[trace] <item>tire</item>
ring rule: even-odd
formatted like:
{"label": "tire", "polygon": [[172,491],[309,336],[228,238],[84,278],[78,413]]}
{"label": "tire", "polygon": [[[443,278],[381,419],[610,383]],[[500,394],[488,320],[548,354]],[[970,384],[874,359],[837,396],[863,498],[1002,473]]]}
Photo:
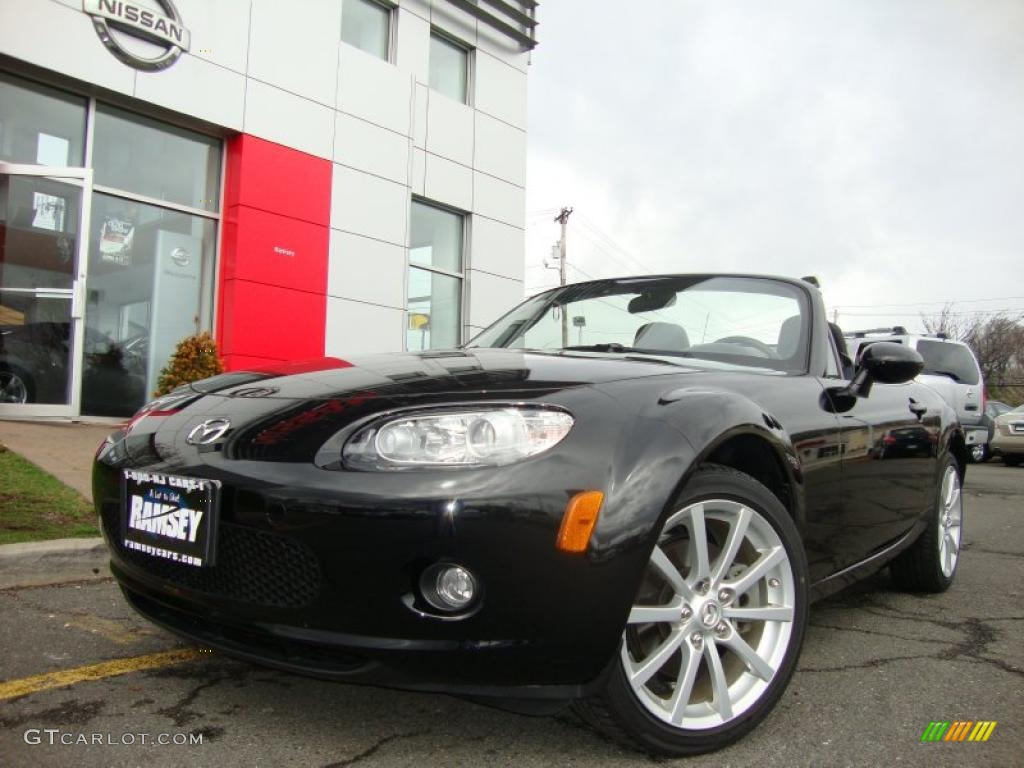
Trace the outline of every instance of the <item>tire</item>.
{"label": "tire", "polygon": [[[575,705],[577,712],[597,730],[628,747],[659,756],[686,756],[720,749],[751,731],[772,709],[787,686],[796,665],[807,624],[808,581],[806,557],[799,534],[785,507],[768,489],[749,476],[727,467],[708,465],[699,470],[678,497],[662,527],[625,627],[617,660],[602,692]],[[692,542],[705,541],[703,558]]]}
{"label": "tire", "polygon": [[1003,454],[1003,463],[1007,466],[1012,467],[1016,467],[1020,465],[1023,457],[1018,454]]}
{"label": "tire", "polygon": [[963,498],[961,491],[959,465],[951,455],[941,469],[935,499],[935,504],[929,515],[927,526],[916,542],[895,559],[890,568],[894,583],[897,587],[908,591],[937,593],[946,591],[953,582],[959,562],[960,547],[962,542]]}
{"label": "tire", "polygon": [[21,404],[34,402],[34,388],[31,378],[26,375],[18,368],[7,365],[0,365],[0,403],[7,404]]}

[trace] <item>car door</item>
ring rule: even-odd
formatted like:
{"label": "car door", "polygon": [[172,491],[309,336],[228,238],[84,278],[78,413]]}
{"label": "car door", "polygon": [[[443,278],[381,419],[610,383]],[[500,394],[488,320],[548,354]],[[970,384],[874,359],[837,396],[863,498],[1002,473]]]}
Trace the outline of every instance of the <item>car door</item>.
{"label": "car door", "polygon": [[924,385],[914,382],[903,384],[883,384],[875,382],[867,398],[857,398],[849,410],[840,414],[839,425],[842,448],[842,526],[839,534],[844,561],[849,565],[882,550],[908,532],[931,502],[937,467],[937,450],[941,424],[940,404],[937,397]]}

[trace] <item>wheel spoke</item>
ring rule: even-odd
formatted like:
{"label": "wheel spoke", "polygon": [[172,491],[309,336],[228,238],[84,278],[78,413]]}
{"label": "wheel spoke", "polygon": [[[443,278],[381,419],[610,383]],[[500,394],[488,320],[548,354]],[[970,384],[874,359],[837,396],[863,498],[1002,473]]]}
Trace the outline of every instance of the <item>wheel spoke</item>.
{"label": "wheel spoke", "polygon": [[703,505],[698,504],[691,507],[689,520],[690,540],[690,578],[698,580],[706,578],[709,574],[709,557]]}
{"label": "wheel spoke", "polygon": [[954,483],[954,489],[949,502],[946,508],[952,515],[955,512],[959,513],[959,506],[961,491]]}
{"label": "wheel spoke", "polygon": [[793,608],[788,606],[765,606],[761,607],[723,607],[723,616],[737,621],[774,621],[789,622],[793,620],[794,612]]}
{"label": "wheel spoke", "polygon": [[700,666],[702,654],[691,647],[686,646],[688,650],[686,661],[681,667],[670,705],[670,714],[671,722],[677,725],[681,725],[692,691],[695,679]]}
{"label": "wheel spoke", "polygon": [[733,588],[737,597],[748,590],[772,568],[785,560],[786,554],[783,546],[776,546],[767,550],[734,581],[724,581],[723,585]]}
{"label": "wheel spoke", "polygon": [[774,674],[774,669],[734,630],[728,638],[720,642],[735,652],[748,668],[753,673],[766,682],[770,680]]}
{"label": "wheel spoke", "polygon": [[746,534],[748,525],[753,513],[748,507],[742,507],[731,526],[725,545],[716,563],[712,577],[712,583],[716,584],[724,577],[734,560]]}
{"label": "wheel spoke", "polygon": [[661,575],[671,586],[675,592],[687,600],[693,600],[694,592],[683,578],[679,571],[660,547],[656,545],[651,555],[650,562]]}
{"label": "wheel spoke", "polygon": [[731,703],[728,691],[728,685],[716,643],[714,639],[709,637],[704,647],[704,656],[707,661],[713,690],[713,705],[724,722],[730,720],[733,716]]}
{"label": "wheel spoke", "polygon": [[630,677],[631,683],[636,686],[642,686],[663,667],[676,651],[684,640],[684,634],[680,628],[673,632],[646,658],[639,663],[631,664]]}
{"label": "wheel spoke", "polygon": [[667,604],[658,606],[633,605],[627,621],[628,624],[642,624],[675,622],[679,620],[682,606],[684,601],[680,595]]}

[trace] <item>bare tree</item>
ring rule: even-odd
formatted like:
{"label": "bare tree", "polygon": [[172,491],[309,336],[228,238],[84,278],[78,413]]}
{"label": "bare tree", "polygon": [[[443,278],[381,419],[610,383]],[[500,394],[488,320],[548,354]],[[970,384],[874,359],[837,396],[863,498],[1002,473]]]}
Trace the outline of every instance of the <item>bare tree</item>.
{"label": "bare tree", "polygon": [[1011,313],[1001,312],[986,317],[978,314],[972,315],[955,312],[953,304],[946,304],[938,314],[930,316],[921,315],[922,322],[927,332],[934,334],[944,334],[950,338],[963,341],[969,345],[977,358],[986,382],[1007,382],[1013,379],[1024,379],[1024,313]]}

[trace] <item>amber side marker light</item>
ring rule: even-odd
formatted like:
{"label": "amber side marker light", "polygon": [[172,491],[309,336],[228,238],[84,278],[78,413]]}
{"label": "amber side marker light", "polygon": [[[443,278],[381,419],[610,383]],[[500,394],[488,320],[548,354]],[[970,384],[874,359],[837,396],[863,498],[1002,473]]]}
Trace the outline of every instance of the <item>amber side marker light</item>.
{"label": "amber side marker light", "polygon": [[586,551],[603,502],[603,493],[598,491],[586,491],[574,495],[567,504],[556,542],[557,548],[563,551],[574,553],[581,553]]}

